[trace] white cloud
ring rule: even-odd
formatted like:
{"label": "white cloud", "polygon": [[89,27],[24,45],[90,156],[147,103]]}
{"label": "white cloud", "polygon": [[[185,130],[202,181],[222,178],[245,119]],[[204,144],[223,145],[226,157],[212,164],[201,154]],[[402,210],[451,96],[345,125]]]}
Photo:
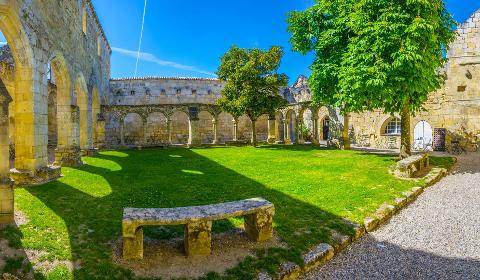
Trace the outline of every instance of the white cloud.
{"label": "white cloud", "polygon": [[[139,58],[140,60],[155,63],[161,66],[165,66],[188,71],[194,72],[211,76],[216,76],[216,74],[211,72],[199,69],[193,66],[185,65],[178,63],[161,59],[150,53],[140,52]],[[137,56],[137,51],[128,50],[122,48],[112,47],[112,50],[121,54],[136,58]]]}
{"label": "white cloud", "polygon": [[3,46],[9,44],[6,42],[0,42],[0,46]]}

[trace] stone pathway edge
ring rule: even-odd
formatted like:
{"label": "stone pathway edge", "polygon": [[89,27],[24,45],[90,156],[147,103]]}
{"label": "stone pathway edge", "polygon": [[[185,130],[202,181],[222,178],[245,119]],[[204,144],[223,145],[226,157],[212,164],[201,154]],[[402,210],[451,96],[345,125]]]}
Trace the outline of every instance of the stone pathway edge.
{"label": "stone pathway edge", "polygon": [[376,230],[380,226],[389,221],[391,217],[414,201],[427,188],[432,186],[446,176],[449,171],[455,166],[453,165],[449,170],[442,168],[434,168],[424,177],[425,183],[425,187],[414,187],[409,191],[403,192],[401,197],[397,197],[393,201],[383,203],[374,214],[364,219],[364,225],[354,224],[355,233],[354,237],[346,236],[332,245],[325,243],[320,243],[303,256],[304,262],[303,269],[300,265],[290,262],[282,264],[278,273],[272,277],[267,272],[262,272],[257,275],[257,280],[287,280],[296,279],[302,274],[306,273],[328,261],[364,235]]}

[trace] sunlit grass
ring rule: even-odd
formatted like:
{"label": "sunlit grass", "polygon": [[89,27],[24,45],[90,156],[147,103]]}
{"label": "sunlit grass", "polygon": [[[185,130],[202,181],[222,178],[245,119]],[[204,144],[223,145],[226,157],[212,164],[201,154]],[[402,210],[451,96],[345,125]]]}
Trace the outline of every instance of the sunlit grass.
{"label": "sunlit grass", "polygon": [[[272,270],[282,260],[298,260],[301,253],[320,242],[330,242],[330,231],[334,230],[347,234],[353,233],[342,219],[360,222],[383,202],[393,199],[402,192],[414,186],[415,182],[398,180],[388,172],[395,161],[394,157],[366,154],[361,152],[329,150],[298,146],[266,146],[259,148],[221,148],[126,151],[106,151],[94,157],[83,158],[88,165],[77,169],[63,168],[64,178],[43,186],[16,190],[16,206],[28,217],[29,223],[20,227],[20,232],[7,234],[0,230],[0,238],[10,238],[13,243],[23,247],[48,252],[42,258],[46,260],[69,260],[81,263],[81,268],[70,273],[74,279],[129,279],[134,277],[128,272],[111,264],[111,242],[120,239],[122,211],[124,207],[175,207],[210,204],[255,197],[262,197],[274,203],[276,208],[274,220],[275,230],[291,248],[269,250],[267,257],[264,252],[254,259],[248,259],[242,265],[227,273],[232,278],[250,279],[259,270]],[[145,233],[152,238],[169,238],[182,235],[182,227],[148,228]],[[214,223],[214,232],[226,231],[243,223],[238,218]],[[64,279],[66,272],[64,268],[58,268],[50,279]],[[444,165],[452,164],[448,159],[433,159],[433,163]]]}

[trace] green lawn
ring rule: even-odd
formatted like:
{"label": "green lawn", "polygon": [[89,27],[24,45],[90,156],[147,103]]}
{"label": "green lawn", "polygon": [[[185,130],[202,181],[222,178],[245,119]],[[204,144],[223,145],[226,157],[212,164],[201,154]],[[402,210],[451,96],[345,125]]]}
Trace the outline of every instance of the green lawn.
{"label": "green lawn", "polygon": [[[0,231],[0,238],[7,238],[12,245],[49,252],[41,259],[50,260],[69,260],[81,263],[81,268],[72,272],[61,266],[46,276],[50,279],[93,279],[134,278],[130,272],[115,266],[111,263],[111,242],[120,238],[123,207],[172,207],[211,204],[254,197],[262,197],[274,203],[276,207],[274,222],[275,229],[283,240],[289,245],[289,249],[278,248],[260,252],[256,258],[247,258],[242,264],[228,272],[225,277],[249,279],[259,270],[273,271],[281,260],[299,261],[300,254],[319,242],[331,242],[329,237],[331,229],[350,235],[353,231],[343,222],[342,217],[359,223],[381,204],[394,198],[404,191],[414,186],[414,182],[398,180],[389,173],[389,168],[395,164],[395,158],[358,152],[320,149],[298,146],[264,146],[259,148],[226,148],[108,151],[93,157],[84,158],[87,164],[81,168],[63,168],[64,177],[57,181],[42,186],[16,190],[16,206],[28,217],[29,222],[18,229],[8,228]],[[181,226],[168,230],[149,228],[145,234],[158,238],[167,238],[182,234]],[[214,232],[226,231],[242,222],[238,219],[214,222]],[[212,275],[208,277],[217,279],[218,275]],[[447,160],[439,160],[443,165]]]}

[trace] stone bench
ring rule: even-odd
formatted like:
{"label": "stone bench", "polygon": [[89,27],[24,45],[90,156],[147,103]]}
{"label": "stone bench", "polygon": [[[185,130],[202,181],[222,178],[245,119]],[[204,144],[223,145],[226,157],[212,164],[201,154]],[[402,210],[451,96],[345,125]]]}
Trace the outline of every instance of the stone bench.
{"label": "stone bench", "polygon": [[412,178],[415,173],[424,171],[429,168],[429,157],[428,152],[424,154],[420,154],[409,157],[399,161],[397,164],[395,172],[396,175],[403,178]]}
{"label": "stone bench", "polygon": [[123,241],[123,255],[124,259],[143,259],[143,226],[176,225],[184,225],[184,242],[185,250],[187,255],[208,255],[211,251],[211,235],[212,221],[243,216],[244,220],[245,231],[250,238],[255,241],[264,241],[270,239],[273,233],[272,219],[275,212],[274,205],[270,202],[261,198],[254,198],[238,201],[211,205],[173,208],[125,208],[124,212],[122,225]]}

